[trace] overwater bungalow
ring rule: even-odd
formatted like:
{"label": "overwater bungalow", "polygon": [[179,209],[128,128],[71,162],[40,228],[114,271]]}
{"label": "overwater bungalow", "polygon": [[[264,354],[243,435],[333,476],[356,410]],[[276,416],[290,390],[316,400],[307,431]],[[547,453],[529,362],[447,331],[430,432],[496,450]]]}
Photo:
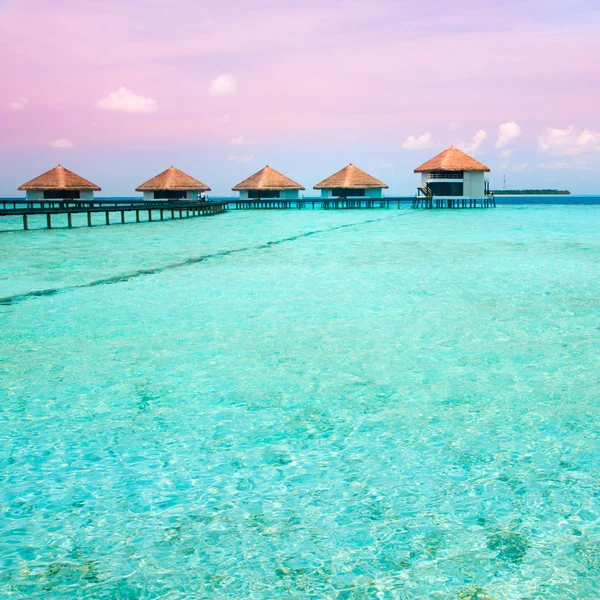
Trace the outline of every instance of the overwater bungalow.
{"label": "overwater bungalow", "polygon": [[136,188],[136,191],[143,192],[144,200],[150,202],[157,200],[180,200],[197,201],[198,197],[201,192],[212,191],[208,186],[183,172],[173,166],[167,169],[143,184]]}
{"label": "overwater bungalow", "polygon": [[240,199],[261,199],[276,198],[286,200],[294,200],[300,198],[300,191],[305,190],[303,186],[267,165],[266,167],[246,179],[232,188],[232,191],[239,192]]}
{"label": "overwater bungalow", "polygon": [[26,197],[27,201],[36,202],[46,200],[92,200],[94,191],[101,191],[100,187],[65,168],[60,165],[48,171],[26,183],[20,186],[17,190],[26,191]]}
{"label": "overwater bungalow", "polygon": [[487,173],[491,171],[488,167],[455,147],[453,145],[416,168],[414,172],[421,174],[421,184],[418,188],[417,193],[436,200],[471,199],[485,199],[489,194],[489,181]]}
{"label": "overwater bungalow", "polygon": [[351,164],[314,186],[314,189],[321,190],[321,198],[344,197],[356,197],[379,198],[383,198],[383,189],[388,189],[388,185],[368,174],[352,164]]}

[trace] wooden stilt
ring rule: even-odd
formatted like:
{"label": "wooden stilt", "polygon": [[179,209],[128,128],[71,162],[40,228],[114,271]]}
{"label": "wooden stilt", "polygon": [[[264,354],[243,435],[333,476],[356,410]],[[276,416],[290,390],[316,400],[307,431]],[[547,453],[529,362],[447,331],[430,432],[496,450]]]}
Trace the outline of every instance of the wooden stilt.
{"label": "wooden stilt", "polygon": [[28,216],[29,215],[25,214],[23,216],[23,224],[24,230],[28,230],[29,229],[28,224]]}
{"label": "wooden stilt", "polygon": [[121,211],[121,223],[124,224],[125,224],[125,211]]}
{"label": "wooden stilt", "polygon": [[69,228],[72,228],[72,213],[68,212],[70,213],[67,213],[68,225]]}
{"label": "wooden stilt", "polygon": [[50,229],[52,228],[52,224],[51,215],[49,212],[47,215],[47,228]]}
{"label": "wooden stilt", "polygon": [[106,225],[110,225],[110,220],[109,213],[110,215],[109,211],[106,211],[105,213],[105,217]]}

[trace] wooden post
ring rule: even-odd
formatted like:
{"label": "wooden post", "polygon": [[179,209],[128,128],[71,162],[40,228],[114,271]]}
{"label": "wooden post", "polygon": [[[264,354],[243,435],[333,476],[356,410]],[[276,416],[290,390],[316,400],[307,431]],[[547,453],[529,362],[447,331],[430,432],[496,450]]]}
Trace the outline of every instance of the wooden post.
{"label": "wooden post", "polygon": [[160,219],[161,221],[164,220],[164,210],[162,209],[160,209]]}
{"label": "wooden post", "polygon": [[140,213],[139,209],[136,209],[136,222],[140,223]]}
{"label": "wooden post", "polygon": [[152,212],[149,208],[148,213],[148,220],[151,221],[152,221]]}
{"label": "wooden post", "polygon": [[23,214],[23,222],[24,230],[28,230],[29,229],[28,224],[28,216],[27,214]]}
{"label": "wooden post", "polygon": [[87,212],[87,223],[88,227],[91,227],[92,225],[92,214],[91,212]]}
{"label": "wooden post", "polygon": [[121,223],[124,224],[125,224],[125,211],[121,211]]}
{"label": "wooden post", "polygon": [[67,215],[68,219],[68,227],[71,228],[72,228],[72,213],[69,212]]}
{"label": "wooden post", "polygon": [[105,214],[106,225],[110,225],[110,220],[109,213],[110,215],[109,211],[106,211]]}
{"label": "wooden post", "polygon": [[49,213],[47,213],[47,225],[48,229],[51,229],[52,227],[51,214]]}
{"label": "wooden post", "polygon": [[171,218],[172,220],[175,219],[175,211],[173,210],[171,210]]}

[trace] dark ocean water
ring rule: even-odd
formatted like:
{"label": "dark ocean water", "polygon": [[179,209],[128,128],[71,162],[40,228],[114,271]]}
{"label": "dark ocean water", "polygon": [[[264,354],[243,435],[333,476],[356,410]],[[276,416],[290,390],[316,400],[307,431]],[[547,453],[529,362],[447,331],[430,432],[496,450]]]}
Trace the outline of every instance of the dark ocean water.
{"label": "dark ocean water", "polygon": [[596,205],[600,204],[600,195],[582,195],[560,196],[500,196],[496,195],[496,204],[538,204],[561,205]]}

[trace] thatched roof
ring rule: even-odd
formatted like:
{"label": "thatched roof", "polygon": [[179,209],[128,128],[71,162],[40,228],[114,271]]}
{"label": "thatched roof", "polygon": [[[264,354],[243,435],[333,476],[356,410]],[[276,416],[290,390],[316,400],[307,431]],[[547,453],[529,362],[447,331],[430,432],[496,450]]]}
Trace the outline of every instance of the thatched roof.
{"label": "thatched roof", "polygon": [[48,171],[26,183],[20,186],[18,190],[42,191],[63,190],[84,190],[101,191],[100,187],[74,173],[60,165]]}
{"label": "thatched roof", "polygon": [[442,152],[415,169],[414,173],[430,173],[448,171],[491,171],[488,167],[468,155],[454,146],[452,146]]}
{"label": "thatched roof", "polygon": [[304,187],[267,165],[266,167],[243,181],[232,188],[232,191],[240,191],[267,190],[271,191],[294,190],[305,190]]}
{"label": "thatched roof", "polygon": [[166,191],[170,190],[175,191],[212,191],[209,187],[178,169],[172,166],[167,169],[143,184],[136,188],[136,191]]}
{"label": "thatched roof", "polygon": [[335,188],[350,189],[389,188],[389,186],[368,174],[355,166],[351,164],[314,186],[314,189],[331,189]]}

